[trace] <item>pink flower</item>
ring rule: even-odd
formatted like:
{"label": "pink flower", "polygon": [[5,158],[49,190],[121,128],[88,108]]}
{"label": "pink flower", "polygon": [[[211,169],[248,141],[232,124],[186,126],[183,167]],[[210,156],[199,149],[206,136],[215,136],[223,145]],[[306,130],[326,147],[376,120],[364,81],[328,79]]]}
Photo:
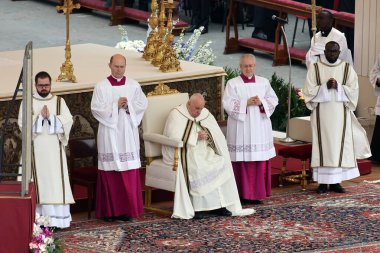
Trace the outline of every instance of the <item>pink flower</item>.
{"label": "pink flower", "polygon": [[29,244],[30,249],[38,249],[38,243],[37,243],[33,241]]}

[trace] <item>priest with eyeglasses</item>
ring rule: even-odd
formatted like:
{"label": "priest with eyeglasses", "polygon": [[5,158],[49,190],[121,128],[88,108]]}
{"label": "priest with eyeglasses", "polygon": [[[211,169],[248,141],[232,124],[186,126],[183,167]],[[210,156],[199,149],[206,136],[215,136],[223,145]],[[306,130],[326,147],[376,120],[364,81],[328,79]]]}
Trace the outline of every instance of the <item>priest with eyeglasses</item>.
{"label": "priest with eyeglasses", "polygon": [[[35,168],[32,172],[33,180],[36,186],[37,200],[36,213],[42,216],[49,216],[51,220],[49,226],[53,227],[64,228],[69,227],[71,222],[70,205],[74,203],[74,200],[70,186],[65,148],[68,143],[71,128],[73,123],[73,119],[64,99],[51,93],[51,77],[46,71],[42,71],[35,75],[35,83],[36,91],[33,95],[33,109],[32,129],[34,162]],[[18,119],[18,123],[21,129],[22,123],[22,106],[21,104]]]}

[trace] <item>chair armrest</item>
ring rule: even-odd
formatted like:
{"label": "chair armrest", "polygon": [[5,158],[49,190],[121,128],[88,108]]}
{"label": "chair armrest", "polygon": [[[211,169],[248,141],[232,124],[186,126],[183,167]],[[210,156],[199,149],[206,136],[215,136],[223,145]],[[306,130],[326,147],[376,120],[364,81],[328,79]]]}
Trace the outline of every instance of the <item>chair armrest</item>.
{"label": "chair armrest", "polygon": [[154,133],[144,133],[143,136],[144,141],[148,141],[156,143],[163,145],[172,147],[176,148],[180,148],[183,147],[183,143],[182,140],[178,139],[172,139],[166,136],[160,134]]}

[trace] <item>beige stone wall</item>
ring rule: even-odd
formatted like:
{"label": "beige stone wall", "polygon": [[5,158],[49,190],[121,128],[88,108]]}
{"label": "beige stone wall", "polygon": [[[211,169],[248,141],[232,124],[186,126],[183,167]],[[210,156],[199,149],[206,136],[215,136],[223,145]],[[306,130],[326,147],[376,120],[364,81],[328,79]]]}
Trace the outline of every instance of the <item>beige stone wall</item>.
{"label": "beige stone wall", "polygon": [[380,1],[376,0],[357,0],[355,8],[355,69],[357,71],[359,78],[360,91],[359,100],[357,111],[357,116],[366,118],[370,118],[369,112],[376,102],[376,98],[373,94],[373,91],[368,79],[369,73],[375,61],[376,57],[380,52],[380,16],[378,15],[380,12]]}

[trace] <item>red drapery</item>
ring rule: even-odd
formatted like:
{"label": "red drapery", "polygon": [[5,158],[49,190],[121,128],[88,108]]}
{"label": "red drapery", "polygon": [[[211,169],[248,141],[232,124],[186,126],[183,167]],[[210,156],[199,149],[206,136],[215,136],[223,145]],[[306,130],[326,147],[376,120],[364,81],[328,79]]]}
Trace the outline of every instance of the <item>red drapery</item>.
{"label": "red drapery", "polygon": [[29,243],[32,237],[33,225],[35,219],[36,197],[34,183],[30,183],[29,188],[29,194],[23,197],[13,194],[1,194],[5,192],[19,192],[21,188],[20,184],[14,183],[16,184],[0,184],[0,252],[16,252],[18,253],[29,252]]}

